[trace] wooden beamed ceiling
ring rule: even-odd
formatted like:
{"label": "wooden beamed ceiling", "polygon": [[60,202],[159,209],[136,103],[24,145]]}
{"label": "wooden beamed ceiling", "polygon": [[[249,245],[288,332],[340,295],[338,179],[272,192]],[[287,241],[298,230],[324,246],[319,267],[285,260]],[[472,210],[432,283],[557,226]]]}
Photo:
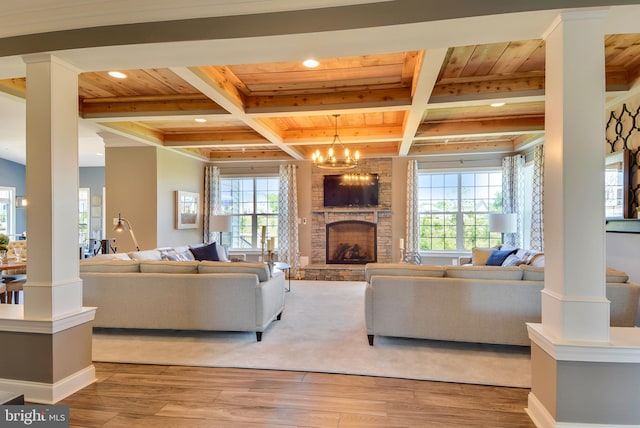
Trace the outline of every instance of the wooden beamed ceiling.
{"label": "wooden beamed ceiling", "polygon": [[[120,79],[109,76],[107,71],[81,73],[79,77],[79,114],[83,118],[134,140],[174,148],[211,161],[267,159],[306,159],[317,149],[325,150],[334,138],[337,114],[339,139],[353,149],[358,149],[364,157],[499,152],[513,152],[526,147],[529,142],[539,140],[544,133],[545,45],[543,40],[525,40],[474,46],[452,47],[435,56],[431,52],[415,51],[320,59],[319,67],[310,69],[297,62],[289,62],[132,70],[120,70],[129,77]],[[608,35],[605,40],[606,91],[617,93],[630,90],[640,75],[640,34]],[[26,95],[25,79],[0,80],[0,91],[19,96]],[[490,107],[491,102],[505,102],[502,107]]]}

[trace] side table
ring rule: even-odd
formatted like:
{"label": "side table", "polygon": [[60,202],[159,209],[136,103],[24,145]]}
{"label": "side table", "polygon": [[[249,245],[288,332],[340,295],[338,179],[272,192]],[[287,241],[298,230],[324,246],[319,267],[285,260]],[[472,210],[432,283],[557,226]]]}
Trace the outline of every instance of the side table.
{"label": "side table", "polygon": [[291,265],[287,263],[283,262],[275,262],[274,265],[277,269],[284,271],[288,279],[288,289],[285,289],[286,293],[291,291],[291,275],[290,273]]}

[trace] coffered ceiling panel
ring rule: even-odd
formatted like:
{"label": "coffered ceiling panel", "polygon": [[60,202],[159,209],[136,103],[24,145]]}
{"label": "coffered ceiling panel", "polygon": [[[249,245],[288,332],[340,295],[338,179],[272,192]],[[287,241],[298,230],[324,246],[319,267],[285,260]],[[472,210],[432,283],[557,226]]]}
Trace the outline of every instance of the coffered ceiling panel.
{"label": "coffered ceiling panel", "polygon": [[[318,67],[308,68],[296,61],[249,64],[215,64],[195,67],[119,70],[128,76],[123,79],[111,77],[107,71],[83,73],[79,76],[79,115],[104,129],[114,131],[140,142],[170,147],[200,158],[214,161],[268,159],[307,159],[315,149],[326,150],[333,141],[337,130],[339,140],[360,151],[362,156],[505,152],[521,151],[544,134],[545,42],[539,38],[469,46],[455,46],[445,50],[435,63],[426,52],[417,50],[319,59]],[[609,95],[632,88],[640,74],[640,34],[607,35],[605,41],[607,88]],[[25,79],[0,80],[0,90],[13,95],[25,96]],[[430,75],[437,76],[432,84],[424,85]],[[503,104],[497,107],[489,106],[497,101]]]}

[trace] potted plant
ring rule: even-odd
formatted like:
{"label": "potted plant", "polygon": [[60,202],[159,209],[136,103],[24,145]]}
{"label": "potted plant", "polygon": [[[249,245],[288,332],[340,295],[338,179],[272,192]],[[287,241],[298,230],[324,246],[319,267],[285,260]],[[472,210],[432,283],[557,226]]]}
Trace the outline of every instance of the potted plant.
{"label": "potted plant", "polygon": [[0,233],[0,250],[5,250],[5,252],[8,248],[9,238],[6,234],[2,233]]}

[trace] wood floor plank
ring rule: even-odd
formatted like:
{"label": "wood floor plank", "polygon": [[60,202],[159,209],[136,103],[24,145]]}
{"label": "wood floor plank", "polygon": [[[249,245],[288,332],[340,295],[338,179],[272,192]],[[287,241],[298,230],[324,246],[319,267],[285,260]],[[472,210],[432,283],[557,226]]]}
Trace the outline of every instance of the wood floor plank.
{"label": "wood floor plank", "polygon": [[259,428],[339,428],[426,427],[451,428],[455,427],[536,428],[525,412],[529,390],[525,389],[360,376],[262,370],[100,363],[95,363],[98,381],[56,404],[70,405],[71,427],[100,428],[147,427],[195,428],[208,427]]}
{"label": "wood floor plank", "polygon": [[249,406],[241,404],[240,405],[218,404],[207,406],[196,406],[186,403],[168,404],[156,415],[182,419],[205,419],[214,422],[260,423],[280,426],[284,425],[316,427],[337,427],[340,416],[338,412],[320,411],[312,411],[287,407]]}

